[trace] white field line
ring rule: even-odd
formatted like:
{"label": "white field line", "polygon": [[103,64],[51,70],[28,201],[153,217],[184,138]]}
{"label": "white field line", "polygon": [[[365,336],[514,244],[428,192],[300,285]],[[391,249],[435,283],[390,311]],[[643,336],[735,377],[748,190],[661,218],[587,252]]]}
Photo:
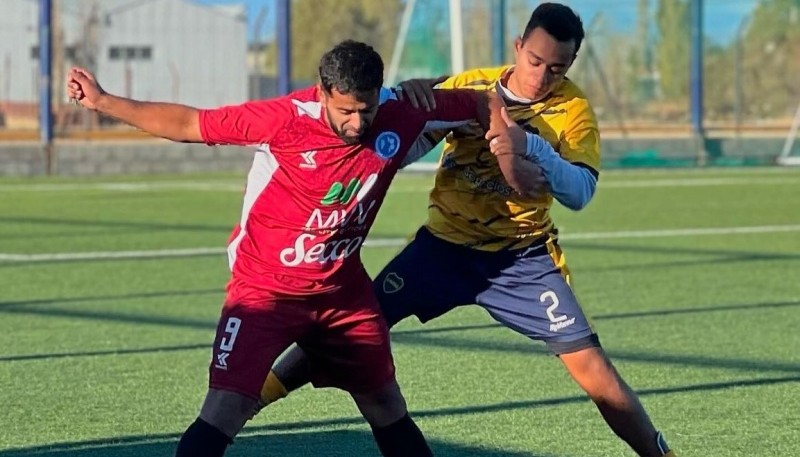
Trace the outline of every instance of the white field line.
{"label": "white field line", "polygon": [[668,187],[701,187],[724,186],[740,186],[763,185],[790,184],[800,184],[800,177],[796,179],[787,178],[783,177],[779,178],[771,178],[767,177],[759,178],[750,178],[742,177],[738,178],[728,177],[718,177],[716,178],[657,179],[643,180],[617,181],[608,181],[604,182],[601,178],[598,184],[598,188],[645,188]]}
{"label": "white field line", "polygon": [[33,184],[12,184],[0,185],[0,192],[50,192],[73,191],[89,191],[93,190],[129,192],[172,190],[215,191],[244,192],[244,183],[236,183],[232,181],[182,182],[166,182],[130,183],[55,183]]}
{"label": "white field line", "polygon": [[[8,184],[0,185],[0,192],[52,192],[75,191],[100,191],[133,192],[175,190],[194,191],[229,192],[243,193],[244,188],[244,182],[226,181],[184,182],[177,181],[173,182],[163,182],[131,183],[53,183],[31,184]],[[800,184],[800,174],[796,177],[776,176],[772,177],[764,176],[712,177],[691,177],[681,178],[677,177],[649,179],[614,179],[608,180],[600,179],[599,188],[645,188],[678,187],[741,186],[789,184]],[[431,185],[424,185],[405,183],[399,180],[389,190],[393,193],[428,193]]]}
{"label": "white field line", "polygon": [[[86,252],[31,254],[0,253],[0,261],[24,263],[59,261],[121,259],[131,259],[177,257],[186,257],[208,255],[221,255],[225,253],[225,248],[217,247],[198,248],[127,251]],[[762,234],[767,233],[800,232],[800,224],[796,225],[782,225],[739,227],[696,228],[657,230],[594,232],[563,234],[558,237],[562,240],[590,240],[647,238],[720,235]],[[405,238],[383,238],[367,240],[364,244],[365,248],[395,247],[404,246],[409,240]]]}

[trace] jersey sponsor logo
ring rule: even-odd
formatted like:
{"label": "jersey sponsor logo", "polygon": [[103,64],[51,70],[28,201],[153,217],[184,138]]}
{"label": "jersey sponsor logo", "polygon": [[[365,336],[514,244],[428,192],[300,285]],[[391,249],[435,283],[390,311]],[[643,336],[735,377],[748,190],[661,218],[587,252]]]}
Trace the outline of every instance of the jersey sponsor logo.
{"label": "jersey sponsor logo", "polygon": [[299,165],[300,168],[311,169],[317,169],[317,164],[314,157],[318,151],[313,151],[307,151],[300,154],[303,161]]}
{"label": "jersey sponsor logo", "polygon": [[400,138],[398,134],[392,131],[384,131],[376,138],[374,148],[378,156],[384,159],[389,159],[396,155],[400,147]]}
{"label": "jersey sponsor logo", "polygon": [[377,180],[378,176],[376,172],[367,177],[363,185],[358,178],[353,178],[345,185],[340,182],[334,182],[329,189],[325,196],[319,203],[325,206],[329,206],[338,203],[346,205],[351,201],[354,195],[359,202],[363,200],[372,188]]}
{"label": "jersey sponsor logo", "polygon": [[[364,232],[368,222],[377,206],[377,200],[366,200],[367,196],[377,181],[378,173],[372,173],[363,182],[357,178],[351,179],[346,185],[340,182],[333,183],[320,203],[323,206],[312,211],[305,225],[306,232],[298,236],[294,241],[293,245],[280,251],[279,256],[280,262],[287,267],[294,267],[304,264],[329,262],[347,258],[359,251],[366,235]],[[315,242],[318,236],[331,234],[350,235],[322,242]],[[353,207],[340,209],[327,207],[338,203],[345,205],[352,203],[354,198],[356,203]]]}
{"label": "jersey sponsor logo", "polygon": [[307,233],[301,235],[296,239],[293,247],[286,248],[280,252],[280,260],[283,265],[290,267],[294,267],[304,263],[306,264],[315,263],[325,263],[341,259],[345,259],[358,252],[364,240],[364,236],[359,236],[351,238],[338,239],[323,243],[317,243],[310,246],[306,246],[306,241],[313,241],[317,236]]}
{"label": "jersey sponsor logo", "polygon": [[510,186],[497,180],[484,178],[479,175],[480,174],[470,167],[463,168],[463,177],[474,186],[476,190],[486,190],[491,192],[495,192],[503,196],[510,196],[513,190]]}
{"label": "jersey sponsor logo", "polygon": [[392,294],[397,292],[401,290],[404,286],[404,282],[403,278],[398,275],[394,272],[390,272],[384,279],[382,286],[384,293],[388,294]]}
{"label": "jersey sponsor logo", "polygon": [[322,209],[316,208],[313,210],[305,226],[306,230],[314,230],[320,233],[328,233],[334,230],[342,230],[351,227],[355,229],[360,229],[365,225],[370,213],[377,203],[374,199],[366,203],[359,202],[355,208],[351,209],[342,209],[334,210],[329,213],[324,213]]}

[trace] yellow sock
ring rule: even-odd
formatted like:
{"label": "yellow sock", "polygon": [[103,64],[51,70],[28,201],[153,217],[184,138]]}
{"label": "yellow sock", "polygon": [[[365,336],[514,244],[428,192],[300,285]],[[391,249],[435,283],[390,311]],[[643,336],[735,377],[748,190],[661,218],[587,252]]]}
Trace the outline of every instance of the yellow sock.
{"label": "yellow sock", "polygon": [[677,457],[675,453],[673,451],[669,451],[663,456],[666,457]]}
{"label": "yellow sock", "polygon": [[261,399],[262,407],[270,404],[287,396],[288,392],[286,388],[272,371],[270,371],[262,387],[260,395]]}

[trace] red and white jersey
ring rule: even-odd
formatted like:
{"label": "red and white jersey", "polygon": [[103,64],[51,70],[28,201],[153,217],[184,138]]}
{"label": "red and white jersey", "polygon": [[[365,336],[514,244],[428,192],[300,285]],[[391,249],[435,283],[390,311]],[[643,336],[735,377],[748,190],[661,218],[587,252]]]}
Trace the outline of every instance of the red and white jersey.
{"label": "red and white jersey", "polygon": [[345,144],[328,125],[316,86],[280,98],[200,111],[200,125],[204,142],[211,144],[260,145],[248,176],[241,219],[231,238],[228,250],[232,278],[228,288],[228,302],[257,303],[277,295],[305,295],[335,291],[348,285],[348,276],[365,274],[360,258],[360,249],[374,220],[392,179],[411,146],[423,131],[456,126],[476,118],[478,105],[475,91],[437,91],[435,111],[427,112],[390,97],[382,101],[371,127],[360,143],[352,145]]}

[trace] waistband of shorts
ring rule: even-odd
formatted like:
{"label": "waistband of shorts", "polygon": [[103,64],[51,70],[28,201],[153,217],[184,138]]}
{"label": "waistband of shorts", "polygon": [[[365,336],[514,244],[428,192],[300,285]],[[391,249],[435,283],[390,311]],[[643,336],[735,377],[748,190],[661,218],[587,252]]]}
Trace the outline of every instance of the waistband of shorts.
{"label": "waistband of shorts", "polygon": [[[506,256],[522,257],[548,255],[549,253],[547,243],[550,238],[546,235],[540,236],[527,246],[519,248],[507,248],[494,251],[476,249],[469,246],[458,244],[438,237],[434,234],[426,227],[422,226],[418,231],[416,237],[422,241],[430,241],[442,244],[455,251],[471,253],[471,255],[491,257]],[[556,240],[552,240],[553,244],[557,244]]]}

